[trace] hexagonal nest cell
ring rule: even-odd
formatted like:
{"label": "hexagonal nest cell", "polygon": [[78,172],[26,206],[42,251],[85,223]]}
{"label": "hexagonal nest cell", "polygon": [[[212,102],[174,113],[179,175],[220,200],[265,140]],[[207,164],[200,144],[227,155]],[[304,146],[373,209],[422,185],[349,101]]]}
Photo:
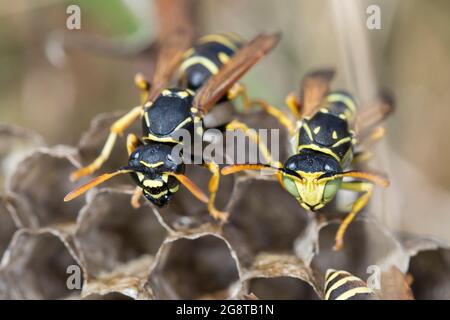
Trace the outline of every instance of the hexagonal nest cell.
{"label": "hexagonal nest cell", "polygon": [[166,299],[170,298],[185,299],[194,299],[211,297],[215,296],[219,297],[226,298],[228,289],[235,283],[239,281],[239,274],[235,259],[231,255],[230,250],[226,243],[221,239],[211,235],[207,235],[196,239],[191,239],[181,238],[166,244],[162,247],[161,257],[158,264],[155,268],[152,273],[155,277],[153,285],[154,291],[162,294],[158,298]]}
{"label": "hexagonal nest cell", "polygon": [[320,299],[310,285],[303,281],[298,279],[286,277],[281,277],[279,278],[256,278],[251,280],[249,286],[248,290],[260,299],[277,300],[315,300]]}

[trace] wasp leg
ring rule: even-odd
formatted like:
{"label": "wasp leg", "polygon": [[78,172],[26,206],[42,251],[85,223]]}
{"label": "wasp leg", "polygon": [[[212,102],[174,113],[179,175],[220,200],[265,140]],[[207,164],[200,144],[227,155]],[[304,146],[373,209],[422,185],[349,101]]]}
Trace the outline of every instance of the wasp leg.
{"label": "wasp leg", "polygon": [[373,153],[370,151],[362,151],[357,153],[356,152],[352,160],[352,165],[354,165],[364,163],[368,161],[373,157]]}
{"label": "wasp leg", "polygon": [[208,210],[210,214],[215,220],[219,220],[223,223],[227,222],[229,213],[220,211],[216,209],[214,204],[219,185],[220,175],[219,166],[214,162],[209,162],[204,164],[205,168],[206,166],[212,174],[211,179],[210,177],[208,188],[210,193],[208,203]]}
{"label": "wasp leg", "polygon": [[245,86],[239,83],[235,83],[229,90],[227,94],[227,98],[230,100],[234,100],[238,98],[239,97],[241,97],[242,103],[243,103],[244,111],[248,111],[251,107],[252,103],[248,96]]}
{"label": "wasp leg", "polygon": [[127,150],[129,157],[131,154],[138,146],[142,145],[142,143],[136,135],[132,133],[129,133],[127,137]]}
{"label": "wasp leg", "polygon": [[285,99],[285,103],[288,107],[289,109],[296,119],[300,119],[301,117],[301,105],[296,94],[292,92],[288,94]]}
{"label": "wasp leg", "polygon": [[99,156],[90,164],[72,173],[70,177],[73,182],[84,176],[89,175],[98,170],[109,157],[111,153],[115,143],[117,139],[117,136],[123,134],[124,130],[130,126],[133,122],[141,116],[143,110],[141,106],[137,106],[115,122],[110,128],[110,133],[104,146]]}
{"label": "wasp leg", "polygon": [[[129,134],[127,137],[127,147],[128,155],[129,155],[140,145],[142,145],[142,143],[135,134]],[[136,209],[140,208],[140,199],[143,194],[143,190],[142,188],[137,186],[134,191],[130,201],[131,205],[134,209]]]}
{"label": "wasp leg", "polygon": [[386,130],[384,127],[380,126],[375,128],[371,131],[369,135],[361,139],[359,145],[363,151],[356,153],[353,159],[353,164],[361,163],[365,162],[369,160],[373,157],[373,153],[369,150],[385,136]]}
{"label": "wasp leg", "polygon": [[140,187],[136,187],[134,191],[130,201],[131,205],[134,209],[139,209],[141,205],[140,202],[140,198],[142,197],[143,193],[143,189]]}
{"label": "wasp leg", "polygon": [[261,141],[258,135],[255,131],[256,130],[251,129],[245,124],[237,120],[232,121],[226,125],[226,130],[239,130],[241,131],[251,140],[258,146],[258,150],[263,156],[268,164],[271,164],[276,163],[279,167],[278,162],[274,161],[272,156],[266,145]]}
{"label": "wasp leg", "polygon": [[344,244],[343,240],[346,230],[349,225],[354,219],[355,217],[365,206],[371,197],[372,196],[373,184],[366,182],[354,181],[356,182],[343,182],[341,186],[342,189],[357,192],[364,192],[354,203],[350,212],[341,223],[337,231],[335,238],[335,245],[333,249],[337,251],[342,249]]}
{"label": "wasp leg", "polygon": [[258,104],[262,107],[265,112],[278,120],[280,124],[284,126],[290,135],[294,135],[296,130],[296,126],[294,122],[281,110],[280,109],[273,106],[262,100],[257,99],[259,100],[256,100],[252,101],[252,104]]}
{"label": "wasp leg", "polygon": [[150,84],[146,79],[143,74],[139,73],[137,73],[134,78],[135,84],[140,91],[141,99],[141,104],[143,105],[147,102],[149,95],[150,88]]}
{"label": "wasp leg", "polygon": [[288,131],[292,135],[295,131],[295,125],[282,111],[275,107],[260,99],[250,100],[248,96],[245,88],[242,84],[236,83],[228,92],[228,96],[227,96],[229,100],[233,100],[240,96],[242,100],[244,107],[244,111],[248,111],[252,106],[259,105],[266,112],[270,115],[276,118]]}
{"label": "wasp leg", "polygon": [[278,120],[287,130],[290,134],[294,134],[295,130],[295,124],[284,112],[277,108],[271,105],[265,101],[260,99],[250,100],[247,95],[244,87],[240,84],[236,84],[229,90],[228,97],[230,100],[236,98],[238,94],[242,94],[241,95],[244,105],[245,112],[249,110],[251,106],[259,105],[264,111]]}

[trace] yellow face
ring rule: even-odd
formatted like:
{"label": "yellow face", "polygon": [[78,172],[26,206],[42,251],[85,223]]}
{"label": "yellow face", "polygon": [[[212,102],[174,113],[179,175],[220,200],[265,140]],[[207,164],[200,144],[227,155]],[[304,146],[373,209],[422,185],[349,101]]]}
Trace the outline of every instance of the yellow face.
{"label": "yellow face", "polygon": [[319,209],[332,200],[339,189],[342,182],[342,178],[330,177],[320,178],[325,172],[320,172],[308,173],[300,171],[295,171],[301,178],[284,173],[282,177],[283,187],[298,200],[302,207],[309,211],[314,211]]}

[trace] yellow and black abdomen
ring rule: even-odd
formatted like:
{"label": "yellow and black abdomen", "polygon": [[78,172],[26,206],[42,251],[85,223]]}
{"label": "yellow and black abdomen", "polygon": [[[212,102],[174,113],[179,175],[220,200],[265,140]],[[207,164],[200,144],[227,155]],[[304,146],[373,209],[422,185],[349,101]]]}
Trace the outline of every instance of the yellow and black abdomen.
{"label": "yellow and black abdomen", "polygon": [[324,291],[325,295],[324,300],[377,300],[378,298],[375,294],[371,289],[367,287],[366,283],[362,280],[345,271],[340,271],[329,269],[326,274],[325,279],[325,286]]}
{"label": "yellow and black abdomen", "polygon": [[324,109],[328,111],[327,112],[336,116],[350,124],[355,119],[356,113],[356,103],[353,97],[348,93],[344,91],[333,91],[328,94],[325,98],[325,104],[322,110]]}
{"label": "yellow and black abdomen", "polygon": [[186,52],[184,59],[179,69],[180,84],[183,88],[187,88],[195,91],[201,87],[212,75],[216,74],[223,64],[227,63],[230,57],[243,45],[243,41],[238,35],[231,33],[224,33],[220,34],[214,34],[203,36],[195,43],[193,47]]}

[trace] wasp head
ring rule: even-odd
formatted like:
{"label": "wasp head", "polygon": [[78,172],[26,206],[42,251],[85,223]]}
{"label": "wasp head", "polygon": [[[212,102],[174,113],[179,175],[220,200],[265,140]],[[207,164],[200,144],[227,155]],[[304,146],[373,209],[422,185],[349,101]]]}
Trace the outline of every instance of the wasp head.
{"label": "wasp head", "polygon": [[330,155],[311,150],[302,150],[300,153],[293,156],[288,159],[285,164],[282,176],[282,183],[285,189],[297,199],[302,207],[310,211],[314,211],[319,209],[332,200],[339,189],[343,179],[334,176],[342,172],[340,164]]}
{"label": "wasp head", "polygon": [[179,183],[177,179],[167,173],[184,173],[185,167],[183,163],[177,163],[172,154],[173,146],[167,144],[157,143],[151,143],[138,146],[130,155],[128,165],[126,168],[132,170],[131,175],[136,184],[143,189],[143,194],[149,201],[158,206],[164,206],[169,201],[171,197],[179,189]]}

